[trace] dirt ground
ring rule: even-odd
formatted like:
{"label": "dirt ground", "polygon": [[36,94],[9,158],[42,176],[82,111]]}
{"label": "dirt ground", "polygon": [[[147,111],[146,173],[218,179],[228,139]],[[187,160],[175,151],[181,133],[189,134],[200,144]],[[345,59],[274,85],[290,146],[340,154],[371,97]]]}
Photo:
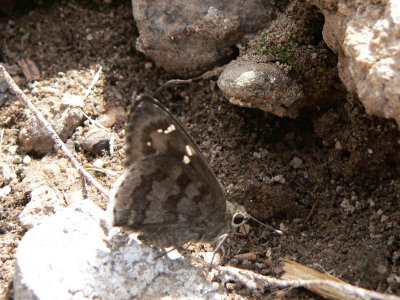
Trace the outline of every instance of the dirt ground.
{"label": "dirt ground", "polygon": [[[376,290],[400,294],[400,207],[399,150],[400,136],[395,122],[366,115],[361,104],[350,97],[328,104],[322,103],[315,111],[307,110],[297,120],[267,116],[259,110],[245,109],[231,105],[218,90],[216,79],[169,87],[156,96],[185,124],[227,192],[227,197],[242,204],[253,216],[285,231],[285,236],[279,236],[252,222],[248,237],[235,237],[230,244],[231,252],[227,264],[274,276],[280,275],[279,258],[287,258],[336,276],[349,283]],[[83,94],[99,67],[103,68],[100,79],[85,102],[84,112],[94,120],[114,106],[128,107],[133,96],[142,93],[152,93],[170,77],[142,54],[136,51],[134,46],[137,33],[129,3],[117,1],[108,6],[86,7],[71,3],[59,4],[49,9],[37,9],[23,16],[0,20],[0,31],[3,35],[2,61],[13,66],[18,60],[28,58],[34,61],[40,69],[41,77],[35,85],[28,84],[21,75],[20,85],[36,105],[52,105],[48,98],[61,99],[63,93]],[[0,298],[6,294],[13,276],[15,250],[25,232],[18,221],[18,215],[29,201],[29,193],[21,175],[7,196],[0,198]],[[56,162],[71,167],[59,152],[54,151],[44,156],[29,154],[34,160],[27,166],[15,157],[23,158],[26,154],[18,141],[18,134],[28,119],[26,109],[13,95],[9,100],[0,107],[0,127],[4,130],[0,158],[19,174],[26,174],[47,164]],[[120,119],[112,128],[117,137],[113,156],[108,151],[96,156],[84,152],[76,146],[76,153],[82,164],[90,164],[100,157],[105,163],[105,169],[121,174],[124,160],[124,119]],[[229,288],[229,293],[241,295],[249,299],[276,298],[271,290],[248,290],[239,284]],[[64,171],[51,181],[58,190],[67,193],[75,188]],[[317,295],[301,290],[290,290],[284,296],[289,298],[319,299]],[[114,177],[93,171],[94,176],[109,189]],[[71,139],[78,146],[88,125],[86,121]],[[90,188],[90,197],[104,209],[107,204],[94,189]],[[52,87],[53,95],[40,92],[45,87]],[[256,253],[250,258],[243,258],[242,253]]]}

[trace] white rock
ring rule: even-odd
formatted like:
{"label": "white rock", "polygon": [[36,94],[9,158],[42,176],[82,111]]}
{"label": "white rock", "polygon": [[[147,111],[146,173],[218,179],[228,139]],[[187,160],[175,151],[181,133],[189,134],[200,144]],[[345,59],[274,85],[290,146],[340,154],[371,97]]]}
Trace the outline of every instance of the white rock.
{"label": "white rock", "polygon": [[8,152],[11,154],[15,154],[17,150],[17,146],[13,146],[15,145],[11,146],[8,148]]}
{"label": "white rock", "polygon": [[61,104],[65,106],[84,107],[84,101],[83,96],[80,95],[64,94],[61,100]]}
{"label": "white rock", "polygon": [[129,235],[116,228],[111,228],[106,218],[106,213],[88,199],[70,206],[61,212],[48,218],[40,225],[29,231],[23,238],[18,247],[16,255],[16,273],[14,279],[14,300],[29,299],[160,299],[167,295],[172,299],[224,299],[228,297],[221,292],[218,286],[207,281],[200,270],[182,259],[171,260],[166,256],[156,258],[160,253],[154,249],[137,243],[133,234]]}
{"label": "white rock", "polygon": [[26,205],[24,209],[19,216],[19,220],[22,226],[26,228],[31,228],[36,226],[42,223],[46,217],[64,209],[64,200],[57,196],[56,192],[52,189],[46,185],[42,185],[37,187],[30,193],[31,201]]}
{"label": "white rock", "polygon": [[4,186],[4,187],[0,189],[0,198],[5,196],[11,193],[12,190],[10,186],[8,185]]}
{"label": "white rock", "polygon": [[100,169],[104,167],[104,161],[101,159],[97,159],[93,162],[93,166],[97,168],[101,168]]}
{"label": "white rock", "polygon": [[399,112],[400,106],[400,45],[399,41],[400,29],[400,6],[398,0],[377,1],[369,0],[356,0],[352,1],[340,0],[312,0],[311,2],[320,8],[325,18],[323,37],[328,46],[338,54],[338,65],[339,75],[343,83],[350,92],[357,94],[366,109],[367,113],[387,118],[394,118],[400,125],[400,116]]}
{"label": "white rock", "polygon": [[32,160],[30,156],[26,155],[23,159],[23,164],[28,165],[30,164]]}

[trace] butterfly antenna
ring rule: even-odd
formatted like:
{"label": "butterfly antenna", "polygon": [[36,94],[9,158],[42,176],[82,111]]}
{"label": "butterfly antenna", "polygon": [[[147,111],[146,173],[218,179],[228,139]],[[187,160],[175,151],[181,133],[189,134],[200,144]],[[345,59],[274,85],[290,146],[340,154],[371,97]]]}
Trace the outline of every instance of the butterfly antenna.
{"label": "butterfly antenna", "polygon": [[271,226],[267,224],[262,222],[250,215],[248,215],[249,218],[260,224],[274,232],[280,235],[283,235],[284,234],[283,231],[276,229]]}

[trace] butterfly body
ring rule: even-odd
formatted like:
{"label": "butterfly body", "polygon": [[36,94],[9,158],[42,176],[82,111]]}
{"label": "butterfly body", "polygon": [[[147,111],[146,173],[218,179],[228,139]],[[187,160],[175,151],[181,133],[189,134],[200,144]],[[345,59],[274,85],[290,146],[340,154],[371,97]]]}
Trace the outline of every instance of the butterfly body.
{"label": "butterfly body", "polygon": [[161,248],[181,246],[189,241],[211,241],[232,230],[232,222],[233,214],[232,209],[227,210],[227,203],[224,198],[222,188],[197,147],[182,125],[163,105],[153,98],[145,96],[139,96],[132,107],[129,120],[127,140],[128,140],[127,157],[128,168],[116,183],[111,197],[113,204],[113,224],[139,233],[139,239],[147,244]]}

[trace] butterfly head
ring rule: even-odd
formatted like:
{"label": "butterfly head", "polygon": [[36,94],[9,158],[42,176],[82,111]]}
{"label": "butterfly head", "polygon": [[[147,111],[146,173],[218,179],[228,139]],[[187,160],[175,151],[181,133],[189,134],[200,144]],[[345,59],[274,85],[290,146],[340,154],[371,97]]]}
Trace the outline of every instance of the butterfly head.
{"label": "butterfly head", "polygon": [[234,229],[243,225],[250,219],[249,215],[244,208],[244,207],[238,204],[227,201],[227,211],[229,216],[231,216],[231,224],[232,229]]}
{"label": "butterfly head", "polygon": [[231,201],[226,201],[227,205],[227,211],[229,216],[233,216],[231,218],[231,228],[234,229],[239,227],[247,223],[249,219],[251,219],[256,222],[265,227],[280,235],[284,234],[283,233],[282,231],[274,228],[262,222],[248,214],[244,208],[244,207],[238,204],[230,202]]}

